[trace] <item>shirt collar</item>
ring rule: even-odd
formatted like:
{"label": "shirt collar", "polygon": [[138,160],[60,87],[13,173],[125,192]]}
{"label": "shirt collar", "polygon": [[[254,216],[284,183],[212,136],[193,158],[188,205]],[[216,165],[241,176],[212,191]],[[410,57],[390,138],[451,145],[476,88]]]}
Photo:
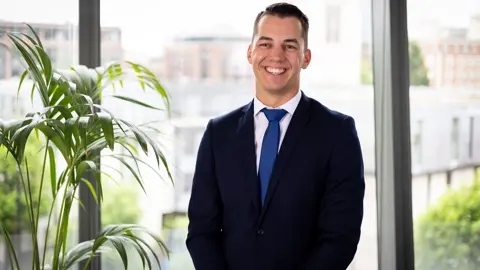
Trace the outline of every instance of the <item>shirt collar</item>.
{"label": "shirt collar", "polygon": [[[274,109],[277,109],[283,109],[287,111],[287,113],[292,114],[292,116],[297,107],[300,101],[301,97],[301,90],[299,90],[295,96],[287,102],[284,104]],[[265,105],[255,96],[254,101],[254,113],[255,117],[263,108],[267,108],[272,109],[274,108],[269,107]]]}

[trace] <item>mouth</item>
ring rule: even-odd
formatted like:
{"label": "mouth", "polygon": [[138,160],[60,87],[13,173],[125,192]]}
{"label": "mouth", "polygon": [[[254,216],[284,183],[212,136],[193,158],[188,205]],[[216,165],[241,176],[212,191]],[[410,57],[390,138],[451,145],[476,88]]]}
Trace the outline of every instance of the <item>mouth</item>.
{"label": "mouth", "polygon": [[277,75],[275,76],[282,75],[284,72],[285,74],[286,69],[284,68],[277,68],[269,67],[265,67],[265,70],[269,73],[273,75]]}

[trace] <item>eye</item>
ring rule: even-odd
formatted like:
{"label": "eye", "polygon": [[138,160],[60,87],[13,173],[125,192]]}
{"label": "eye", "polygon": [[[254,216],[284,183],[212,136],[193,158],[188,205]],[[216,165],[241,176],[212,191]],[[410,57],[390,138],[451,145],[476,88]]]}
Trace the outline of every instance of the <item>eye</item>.
{"label": "eye", "polygon": [[294,50],[297,48],[293,45],[286,45],[286,48],[290,50]]}
{"label": "eye", "polygon": [[262,43],[262,44],[257,45],[262,48],[266,48],[270,45],[266,43]]}

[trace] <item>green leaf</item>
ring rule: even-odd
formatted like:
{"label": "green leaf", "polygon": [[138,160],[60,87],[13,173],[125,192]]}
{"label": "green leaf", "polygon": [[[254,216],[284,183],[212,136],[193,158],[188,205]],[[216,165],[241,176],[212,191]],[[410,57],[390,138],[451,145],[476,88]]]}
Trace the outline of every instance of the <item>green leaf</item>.
{"label": "green leaf", "polygon": [[51,83],[50,82],[52,78],[53,73],[52,72],[52,65],[51,61],[49,57],[42,47],[36,46],[36,49],[41,59],[41,60],[43,67],[43,71],[45,75],[47,85]]}
{"label": "green leaf", "polygon": [[93,99],[91,97],[84,94],[80,94],[79,96],[83,97],[87,102],[88,106],[89,104],[90,109],[90,113],[94,113],[94,106],[93,106],[94,104]]}
{"label": "green leaf", "polygon": [[[49,94],[51,97],[49,104],[51,106],[56,105],[58,101],[59,101],[61,97],[67,98],[67,92],[70,86],[69,86],[68,82],[63,82],[57,83],[59,82],[53,82],[51,88],[52,86],[52,90]],[[62,106],[65,107],[67,106]]]}
{"label": "green leaf", "polygon": [[158,267],[161,267],[160,261],[158,257],[153,249],[146,241],[141,238],[136,237],[135,240],[136,241],[140,242],[144,245],[145,245],[148,250],[150,250],[151,254],[155,254],[154,259],[156,260]]}
{"label": "green leaf", "polygon": [[[20,78],[20,80],[17,92],[17,97],[20,93],[21,87],[23,83],[25,78],[28,74],[29,73],[25,70],[22,74]],[[33,103],[33,100],[32,101]]]}
{"label": "green leaf", "polygon": [[81,179],[88,187],[91,193],[94,198],[97,205],[99,204],[97,195],[94,188],[90,182],[90,181],[84,178],[81,178]]}
{"label": "green leaf", "polygon": [[[66,247],[68,230],[70,213],[74,195],[73,196],[73,192],[68,193],[67,191],[65,198],[64,199],[63,211],[60,224],[60,228],[57,229],[58,231],[57,239],[55,248],[56,248],[58,253],[61,249],[63,253],[65,253]],[[58,239],[61,239],[61,242],[58,242]]]}
{"label": "green leaf", "polygon": [[[3,231],[3,235],[8,246],[8,250],[9,260],[11,267],[12,270],[13,270],[15,265],[16,269],[20,269],[17,255],[9,234],[4,225],[3,221],[0,220],[0,226],[1,226]],[[12,258],[13,256],[13,260]]]}
{"label": "green leaf", "polygon": [[38,45],[43,48],[43,44],[42,44],[41,40],[34,29],[32,28],[30,24],[26,24],[31,31],[34,35],[36,39]]}
{"label": "green leaf", "polygon": [[63,139],[61,135],[53,127],[45,125],[38,125],[36,128],[40,130],[50,141],[52,141],[57,148],[62,154],[65,160],[69,161],[70,160],[69,155],[70,149]]}
{"label": "green leaf", "polygon": [[[80,262],[90,258],[91,256],[94,241],[93,240],[89,241],[83,242],[76,245],[66,252],[65,256],[63,258],[63,264],[61,268],[63,270],[68,270]],[[93,255],[95,257],[110,250],[105,247],[101,247],[97,249]]]}
{"label": "green leaf", "polygon": [[[18,54],[26,65],[26,69],[21,76],[17,95],[28,77],[32,81],[31,100],[37,93],[43,105],[42,109],[16,122],[0,122],[0,142],[18,162],[22,161],[32,130],[37,136],[41,132],[53,145],[45,145],[44,166],[50,166],[50,182],[53,199],[49,213],[48,224],[49,228],[53,211],[57,212],[59,207],[60,213],[55,216],[55,243],[50,243],[53,248],[53,270],[68,269],[83,260],[88,260],[107,250],[104,245],[110,241],[120,256],[125,267],[129,264],[125,247],[133,247],[142,259],[143,267],[146,263],[151,267],[151,255],[159,262],[153,250],[144,239],[140,238],[136,233],[147,234],[159,244],[159,238],[149,233],[143,228],[131,224],[107,227],[95,240],[80,244],[67,251],[67,237],[70,213],[79,185],[83,182],[87,185],[97,202],[103,198],[101,172],[95,165],[99,161],[101,151],[107,149],[114,150],[115,143],[121,144],[130,154],[128,162],[120,155],[116,155],[122,166],[127,168],[134,176],[141,188],[145,190],[138,163],[142,163],[154,169],[151,165],[141,160],[139,152],[135,146],[139,145],[144,154],[148,154],[151,146],[159,167],[162,163],[170,175],[164,155],[154,137],[150,137],[143,128],[116,117],[99,104],[104,94],[106,87],[110,85],[124,87],[124,79],[129,78],[126,68],[119,63],[114,63],[105,69],[101,67],[93,69],[80,65],[64,71],[55,69],[38,36],[32,27],[28,26],[34,34],[7,34],[7,38],[12,44],[13,51]],[[126,67],[134,71],[136,80],[144,90],[152,90],[161,96],[169,110],[169,99],[165,90],[153,73],[145,67],[128,61]],[[35,189],[31,182],[29,170],[30,166],[19,168],[27,171],[27,180],[22,182],[26,191],[25,200],[29,209],[38,208],[37,202],[33,200],[32,193]],[[133,98],[118,95],[112,97],[128,102],[133,106],[158,110],[163,107]],[[82,177],[88,171],[94,172],[98,186],[98,195],[93,188],[93,184]],[[37,249],[33,255],[32,265],[40,270],[39,261],[45,262],[45,255],[41,259]],[[37,247],[36,225],[31,226],[33,245]],[[31,220],[39,218],[39,214],[30,211],[26,212]],[[57,175],[57,165],[66,163],[66,168]],[[57,149],[62,154],[55,156]],[[147,132],[160,132],[152,129]],[[47,248],[47,238],[44,244]],[[80,200],[80,206],[84,207]]]}
{"label": "green leaf", "polygon": [[142,131],[139,128],[125,120],[119,120],[130,128],[130,129],[134,134],[137,141],[140,145],[145,154],[149,155],[148,154],[148,147],[147,140],[148,136]]}
{"label": "green leaf", "polygon": [[114,140],[115,140],[114,136],[112,118],[108,113],[104,113],[100,112],[101,113],[97,113],[99,121],[100,121],[106,141],[109,147],[113,152],[114,149]]}
{"label": "green leaf", "polygon": [[125,270],[127,270],[128,266],[128,259],[125,247],[123,243],[123,242],[127,241],[121,238],[123,237],[115,236],[107,236],[107,237],[112,243],[116,249],[120,256],[124,265]]}
{"label": "green leaf", "polygon": [[81,178],[85,176],[85,173],[89,170],[93,171],[95,174],[95,178],[99,177],[98,176],[98,171],[97,166],[93,161],[89,160],[84,160],[86,161],[81,161],[78,165],[76,170],[76,182],[78,183]]}
{"label": "green leaf", "polygon": [[113,157],[121,162],[132,174],[135,178],[137,182],[141,187],[144,193],[146,194],[146,190],[145,190],[143,181],[141,177],[139,176],[139,172],[136,171],[128,162],[121,158],[117,156],[111,156]]}
{"label": "green leaf", "polygon": [[53,148],[50,145],[48,148],[49,161],[50,165],[50,178],[51,185],[52,197],[55,198],[57,190],[56,185],[56,167],[55,156]]}
{"label": "green leaf", "polygon": [[7,36],[14,45],[14,46],[21,54],[23,58],[27,64],[29,68],[27,69],[30,75],[35,82],[38,86],[38,88],[43,105],[46,106],[48,105],[48,90],[45,82],[43,79],[42,73],[39,69],[37,64],[28,51],[35,51],[28,45],[22,45],[22,40],[16,36],[11,34],[7,34]]}
{"label": "green leaf", "polygon": [[77,122],[79,134],[81,144],[80,145],[81,148],[86,148],[88,145],[87,136],[90,124],[91,118],[91,117],[84,116],[77,119]]}
{"label": "green leaf", "polygon": [[83,203],[79,198],[75,197],[74,196],[74,200],[77,201],[84,211],[87,211]]}
{"label": "green leaf", "polygon": [[128,101],[128,102],[148,108],[156,110],[163,111],[163,109],[156,107],[153,106],[135,99],[130,98],[125,96],[115,95],[110,95],[113,97],[121,100]]}

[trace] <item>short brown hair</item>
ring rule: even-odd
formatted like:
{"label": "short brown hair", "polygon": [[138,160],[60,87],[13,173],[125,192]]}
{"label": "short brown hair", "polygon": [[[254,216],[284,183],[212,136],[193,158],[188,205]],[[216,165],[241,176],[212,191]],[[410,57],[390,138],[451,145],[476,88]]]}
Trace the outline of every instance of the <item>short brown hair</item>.
{"label": "short brown hair", "polygon": [[302,29],[302,37],[305,42],[305,49],[309,48],[308,47],[308,41],[309,21],[307,16],[295,5],[283,2],[278,2],[280,3],[275,3],[267,6],[265,10],[260,12],[255,19],[252,40],[257,33],[258,23],[263,17],[267,15],[276,16],[281,18],[290,17],[294,17],[298,19],[301,23]]}

